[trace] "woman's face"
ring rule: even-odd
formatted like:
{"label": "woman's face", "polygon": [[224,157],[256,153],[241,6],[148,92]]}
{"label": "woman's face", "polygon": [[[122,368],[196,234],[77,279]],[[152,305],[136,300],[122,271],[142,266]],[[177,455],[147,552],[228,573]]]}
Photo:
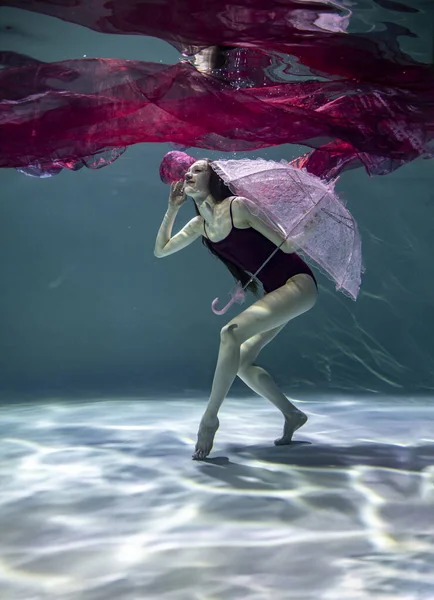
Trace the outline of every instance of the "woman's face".
{"label": "woman's face", "polygon": [[190,167],[185,176],[185,193],[188,195],[209,195],[209,182],[211,173],[210,170],[211,168],[206,160],[198,160]]}

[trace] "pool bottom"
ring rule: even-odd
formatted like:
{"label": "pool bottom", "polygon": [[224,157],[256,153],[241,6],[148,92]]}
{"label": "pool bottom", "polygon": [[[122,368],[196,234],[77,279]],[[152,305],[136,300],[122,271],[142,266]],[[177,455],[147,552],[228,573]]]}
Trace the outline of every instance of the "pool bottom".
{"label": "pool bottom", "polygon": [[434,595],[434,404],[430,399],[352,398],[348,395],[295,403],[310,416],[307,425],[295,434],[292,446],[275,447],[272,440],[281,434],[283,420],[272,406],[257,398],[228,399],[220,414],[220,426],[211,455],[206,462],[191,461],[197,427],[206,399],[166,399],[46,402],[9,405],[0,409],[0,595],[3,600],[129,600],[158,598],[182,600],[355,599],[432,600]]}

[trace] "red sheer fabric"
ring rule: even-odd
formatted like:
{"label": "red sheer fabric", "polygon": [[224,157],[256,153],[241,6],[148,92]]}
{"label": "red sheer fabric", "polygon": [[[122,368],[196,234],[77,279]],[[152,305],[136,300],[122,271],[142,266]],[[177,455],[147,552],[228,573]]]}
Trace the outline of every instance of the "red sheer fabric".
{"label": "red sheer fabric", "polygon": [[[173,66],[135,61],[108,59],[72,60],[46,64],[14,53],[0,53],[0,159],[0,167],[15,167],[31,174],[53,174],[62,168],[98,167],[109,164],[129,145],[144,142],[164,142],[223,151],[245,151],[288,143],[304,144],[318,150],[301,159],[308,170],[324,177],[332,177],[344,169],[363,165],[370,174],[384,174],[417,157],[430,157],[433,153],[434,121],[434,67],[417,63],[398,49],[397,35],[410,35],[407,29],[389,25],[383,32],[370,35],[346,34],[345,29],[350,11],[336,4],[287,0],[241,0],[235,1],[169,0],[147,1],[107,0],[12,0],[1,3],[56,16],[103,32],[157,36],[189,52],[215,44],[246,49],[229,51],[226,66],[206,76],[186,61]],[[309,81],[293,81],[298,75],[310,75]],[[314,80],[318,75],[327,80]]]}
{"label": "red sheer fabric", "polygon": [[328,150],[328,144],[339,138],[346,153],[352,145],[359,160],[367,166],[366,154],[378,156],[380,161],[405,161],[428,153],[434,132],[434,92],[427,90],[425,94],[414,94],[404,89],[382,90],[380,86],[356,84],[349,81],[276,84],[259,88],[237,89],[214,78],[202,75],[186,62],[171,66],[167,65],[110,59],[86,59],[11,68],[0,71],[0,140],[0,167],[21,167],[38,163],[48,168],[57,161],[68,162],[99,154],[107,149],[142,142],[166,142],[224,151],[252,150],[285,143],[296,143]]}
{"label": "red sheer fabric", "polygon": [[[146,35],[160,38],[179,47],[202,47],[217,45],[260,48],[295,56],[305,65],[322,73],[372,80],[402,81],[419,80],[424,71],[418,64],[398,49],[397,36],[414,35],[408,29],[384,23],[385,30],[377,33],[359,35],[355,34],[347,35],[345,30],[352,11],[344,6],[342,1],[308,0],[221,0],[142,0],[2,0],[2,5],[20,8],[53,16],[105,33]],[[407,7],[402,3],[394,2],[394,9],[405,13]]]}

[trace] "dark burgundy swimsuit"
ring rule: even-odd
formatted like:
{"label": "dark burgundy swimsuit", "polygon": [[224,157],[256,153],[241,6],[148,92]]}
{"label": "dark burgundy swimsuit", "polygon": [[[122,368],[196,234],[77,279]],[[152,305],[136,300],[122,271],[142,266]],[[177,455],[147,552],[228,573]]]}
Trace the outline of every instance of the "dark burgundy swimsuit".
{"label": "dark burgundy swimsuit", "polygon": [[[208,238],[210,244],[215,252],[222,257],[228,259],[237,266],[250,274],[254,274],[269,257],[276,248],[275,244],[266,238],[259,232],[253,228],[239,229],[234,226],[232,212],[232,199],[230,205],[230,212],[232,228],[229,234],[222,240],[218,242],[213,242]],[[266,293],[270,292],[282,286],[292,277],[298,274],[303,273],[310,275],[316,284],[316,280],[310,268],[295,252],[288,254],[279,249],[259,273],[257,277],[261,282]],[[204,231],[206,232],[204,223]]]}

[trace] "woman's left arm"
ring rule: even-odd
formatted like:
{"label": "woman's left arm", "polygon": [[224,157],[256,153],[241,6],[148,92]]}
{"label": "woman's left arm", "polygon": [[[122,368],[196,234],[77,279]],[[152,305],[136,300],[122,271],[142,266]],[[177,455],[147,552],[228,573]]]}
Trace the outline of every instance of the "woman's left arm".
{"label": "woman's left arm", "polygon": [[285,239],[285,232],[257,205],[247,198],[242,197],[238,197],[232,201],[233,213],[238,221],[243,221],[251,227],[256,230],[278,247],[285,253],[289,254],[296,251],[296,247],[289,239]]}

